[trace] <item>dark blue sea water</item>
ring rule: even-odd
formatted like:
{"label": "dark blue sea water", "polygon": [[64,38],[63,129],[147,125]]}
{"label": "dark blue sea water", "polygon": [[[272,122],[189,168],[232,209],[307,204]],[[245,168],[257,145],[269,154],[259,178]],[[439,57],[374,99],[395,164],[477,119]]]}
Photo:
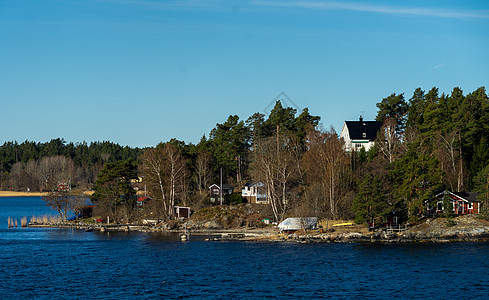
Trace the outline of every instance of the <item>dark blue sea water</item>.
{"label": "dark blue sea water", "polygon": [[206,242],[203,237],[192,236],[189,242],[180,242],[177,235],[140,233],[104,233],[65,229],[7,228],[7,216],[19,217],[50,213],[39,198],[0,198],[0,299],[153,299],[208,298],[226,299],[261,298],[287,299],[306,298],[365,299],[419,298],[424,299],[489,299],[489,243],[409,244],[312,244],[253,242]]}

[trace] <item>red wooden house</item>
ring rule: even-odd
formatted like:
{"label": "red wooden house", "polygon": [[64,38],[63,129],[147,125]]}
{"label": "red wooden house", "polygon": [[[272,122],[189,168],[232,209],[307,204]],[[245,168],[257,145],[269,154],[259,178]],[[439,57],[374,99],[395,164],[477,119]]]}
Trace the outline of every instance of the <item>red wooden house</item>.
{"label": "red wooden house", "polygon": [[455,192],[445,191],[440,193],[431,201],[431,205],[428,203],[426,206],[428,213],[435,214],[439,214],[444,212],[444,200],[450,201],[451,206],[455,215],[466,215],[471,214],[471,215],[480,213],[480,201],[477,200],[477,193],[460,192],[454,193]]}

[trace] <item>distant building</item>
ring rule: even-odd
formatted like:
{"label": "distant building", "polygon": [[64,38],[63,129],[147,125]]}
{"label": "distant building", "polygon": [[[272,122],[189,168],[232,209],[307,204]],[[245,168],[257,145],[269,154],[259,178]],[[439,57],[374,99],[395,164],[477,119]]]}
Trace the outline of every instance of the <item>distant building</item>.
{"label": "distant building", "polygon": [[435,198],[430,201],[426,201],[426,207],[428,214],[439,214],[445,212],[444,200],[448,201],[455,215],[478,214],[480,213],[480,202],[481,201],[477,200],[478,193],[470,192],[451,192],[446,190],[436,195]]}
{"label": "distant building", "polygon": [[150,201],[151,201],[151,198],[146,196],[138,196],[137,199],[137,205],[141,207],[142,207]]}
{"label": "distant building", "polygon": [[[220,197],[221,193],[220,191],[221,187],[217,184],[214,184],[209,187],[209,189],[211,202],[216,202],[220,201]],[[232,194],[235,187],[229,184],[223,184],[222,187],[222,195],[224,198],[224,195],[228,194]]]}
{"label": "distant building", "polygon": [[174,208],[174,213],[175,217],[179,219],[184,218],[189,218],[191,214],[191,210],[190,207],[186,207],[176,206]]}
{"label": "distant building", "polygon": [[255,182],[250,182],[246,183],[242,189],[242,193],[241,194],[243,198],[246,198],[249,203],[262,204],[267,204],[268,200],[266,194],[265,185],[260,181],[253,181]]}
{"label": "distant building", "polygon": [[344,140],[345,144],[345,150],[349,152],[353,151],[357,151],[363,148],[367,151],[374,146],[374,142],[381,127],[382,123],[378,121],[364,121],[362,116],[361,118],[360,116],[359,121],[345,121],[342,129],[340,137]]}

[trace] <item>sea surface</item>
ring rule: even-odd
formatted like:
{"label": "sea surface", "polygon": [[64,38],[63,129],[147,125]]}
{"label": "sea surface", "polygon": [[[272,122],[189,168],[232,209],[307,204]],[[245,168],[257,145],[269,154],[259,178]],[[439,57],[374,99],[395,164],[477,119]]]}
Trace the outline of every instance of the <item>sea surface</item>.
{"label": "sea surface", "polygon": [[105,233],[66,229],[8,228],[7,220],[9,216],[18,219],[34,215],[57,214],[44,205],[39,197],[0,198],[0,299],[198,299],[295,299],[299,298],[314,299],[322,298],[347,299],[489,299],[489,243],[402,244],[308,244],[265,242],[207,242],[203,236],[192,235],[188,242],[183,242],[174,234],[124,232],[118,233]]}

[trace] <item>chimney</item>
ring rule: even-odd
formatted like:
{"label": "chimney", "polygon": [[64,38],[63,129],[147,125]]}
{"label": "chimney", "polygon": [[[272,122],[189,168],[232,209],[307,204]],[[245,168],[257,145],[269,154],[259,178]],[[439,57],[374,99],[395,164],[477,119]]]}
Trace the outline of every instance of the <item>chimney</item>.
{"label": "chimney", "polygon": [[363,116],[360,116],[359,121],[362,122],[363,122]]}

